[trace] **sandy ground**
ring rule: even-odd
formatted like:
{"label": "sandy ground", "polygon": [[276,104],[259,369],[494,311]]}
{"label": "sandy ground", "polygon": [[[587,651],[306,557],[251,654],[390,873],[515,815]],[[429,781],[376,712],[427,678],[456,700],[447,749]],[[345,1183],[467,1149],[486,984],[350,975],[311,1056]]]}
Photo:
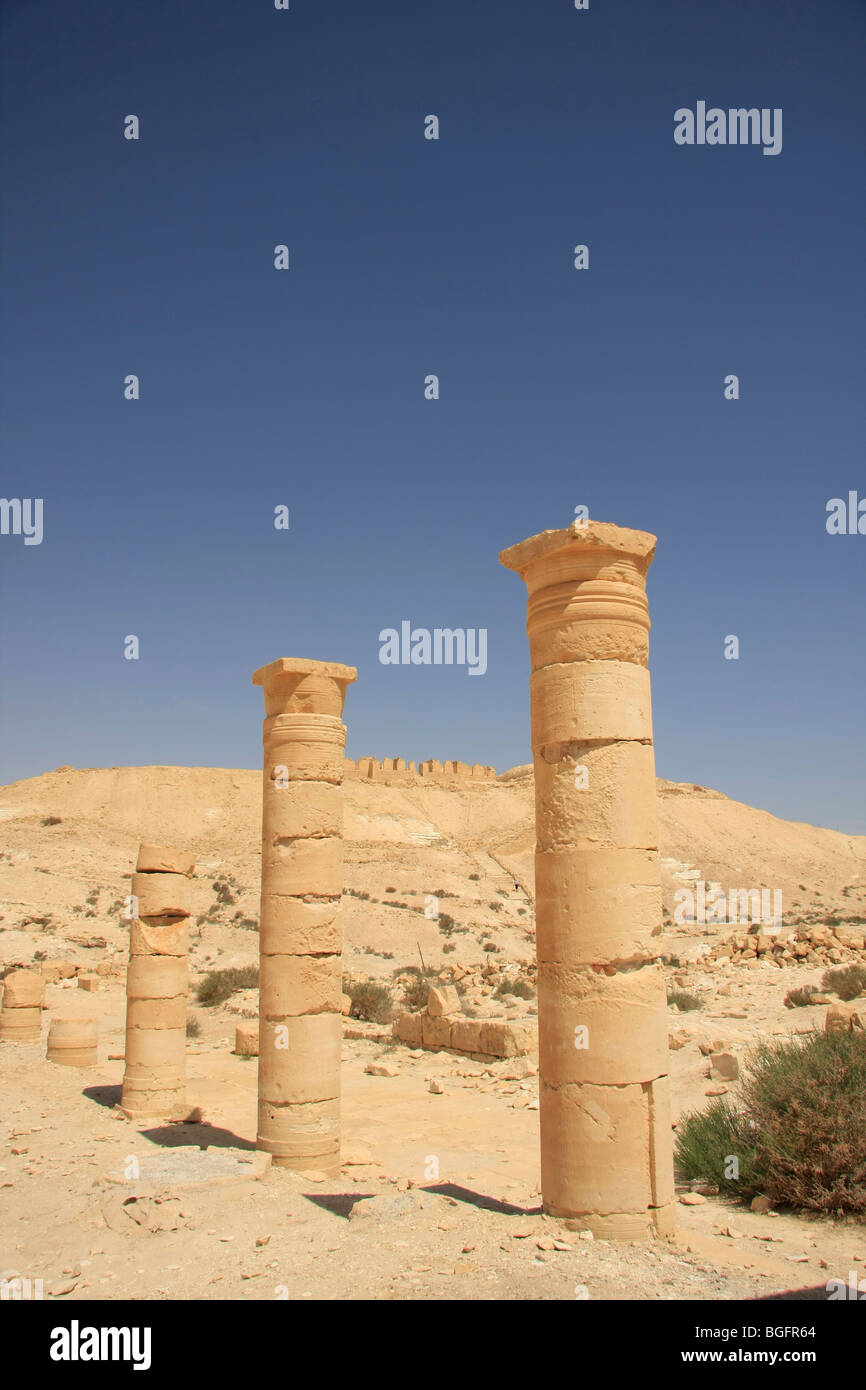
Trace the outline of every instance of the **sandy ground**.
{"label": "sandy ground", "polygon": [[[0,791],[2,829],[0,961],[25,965],[40,957],[113,970],[92,995],[68,981],[47,987],[45,1024],[52,1013],[97,1015],[101,1025],[100,1065],[79,1071],[48,1063],[41,1045],[0,1044],[0,1269],[43,1280],[46,1298],[77,1299],[732,1299],[823,1287],[854,1269],[866,1280],[866,1227],[773,1214],[758,1215],[719,1198],[679,1208],[677,1239],[645,1246],[602,1242],[539,1213],[537,1076],[506,1061],[488,1064],[350,1036],[343,1044],[344,1167],[338,1179],[312,1179],[265,1167],[255,1152],[256,1062],[232,1054],[235,1022],[256,1012],[254,990],[212,1010],[191,1004],[202,1031],[188,1046],[188,1099],[205,1121],[141,1131],[115,1111],[122,1075],[126,927],[119,909],[140,838],[184,845],[198,855],[191,969],[194,984],[211,968],[256,961],[258,773],[204,769],[113,769],[54,773]],[[347,783],[346,972],[384,980],[420,957],[438,970],[487,962],[518,972],[533,959],[531,782],[518,779],[465,790],[403,789]],[[786,921],[800,914],[862,916],[865,839],[780,821],[702,789],[660,787],[668,916],[676,888],[698,875],[730,885],[786,886]],[[692,990],[703,1007],[686,1014],[671,1008],[673,1114],[703,1106],[713,1088],[699,1043],[720,1042],[742,1060],[755,1038],[822,1025],[823,1008],[786,1010],[786,991],[821,978],[815,967],[707,966],[701,951],[726,930],[668,924],[669,981]],[[427,894],[440,894],[457,927],[448,937],[422,915]],[[384,1058],[397,1064],[396,1076],[369,1076],[364,1066]],[[216,904],[213,883],[229,883],[233,901]],[[532,1018],[534,1003],[514,1002],[513,1012]]]}

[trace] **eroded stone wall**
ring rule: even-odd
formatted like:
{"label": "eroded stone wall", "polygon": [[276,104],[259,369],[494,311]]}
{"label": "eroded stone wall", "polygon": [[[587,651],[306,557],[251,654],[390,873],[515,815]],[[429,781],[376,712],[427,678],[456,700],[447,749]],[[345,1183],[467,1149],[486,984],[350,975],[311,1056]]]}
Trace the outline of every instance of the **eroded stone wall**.
{"label": "eroded stone wall", "polygon": [[356,760],[344,758],[343,774],[346,779],[370,780],[394,785],[425,784],[448,785],[468,781],[476,783],[495,781],[497,775],[494,767],[480,764],[471,765],[457,761],[442,761],[430,759],[417,764],[400,758],[388,758],[380,760],[371,756],[365,756]]}

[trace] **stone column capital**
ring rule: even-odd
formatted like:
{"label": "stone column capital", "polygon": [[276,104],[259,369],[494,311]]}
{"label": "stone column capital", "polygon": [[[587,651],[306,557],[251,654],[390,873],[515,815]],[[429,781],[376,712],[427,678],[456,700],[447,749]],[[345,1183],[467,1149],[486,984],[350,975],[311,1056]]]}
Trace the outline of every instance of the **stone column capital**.
{"label": "stone column capital", "polygon": [[515,544],[499,553],[499,559],[503,566],[518,572],[531,588],[537,587],[539,582],[553,583],[572,577],[578,578],[583,569],[608,566],[618,559],[637,570],[644,578],[654,555],[657,538],[650,533],[588,519],[583,525],[544,531]]}
{"label": "stone column capital", "polygon": [[[520,574],[528,590],[527,624],[533,673],[563,663],[617,662],[646,667],[649,656],[649,613],[646,592],[646,575],[655,551],[656,539],[652,534],[589,520],[581,526],[541,532],[499,553],[500,563]],[[608,680],[612,674],[598,673],[599,679]],[[579,679],[593,679],[592,673],[584,673]],[[570,683],[573,674],[561,673]]]}
{"label": "stone column capital", "polygon": [[280,658],[253,672],[252,683],[263,688],[266,718],[284,714],[313,714],[341,716],[347,685],[357,679],[357,669],[342,664],[299,658]]}

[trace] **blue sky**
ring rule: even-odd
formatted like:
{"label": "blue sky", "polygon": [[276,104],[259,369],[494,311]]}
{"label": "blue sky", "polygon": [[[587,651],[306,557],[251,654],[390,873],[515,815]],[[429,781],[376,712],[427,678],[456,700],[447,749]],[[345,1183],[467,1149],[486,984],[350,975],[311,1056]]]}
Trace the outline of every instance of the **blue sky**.
{"label": "blue sky", "polygon": [[[285,654],[341,661],[360,668],[346,705],[350,755],[458,758],[505,767],[530,760],[524,585],[498,564],[498,551],[539,530],[568,524],[578,503],[599,519],[652,531],[660,538],[649,581],[657,771],[704,784],[787,817],[864,833],[864,537],[826,534],[826,501],[866,487],[863,452],[864,5],[840,0],[695,5],[694,0],[593,0],[585,13],[563,0],[297,1],[284,13],[265,0],[4,3],[0,21],[2,48],[2,495],[44,498],[43,544],[0,535],[0,708],[5,782],[61,765],[176,764],[255,767],[260,761],[261,692],[249,684],[253,669]],[[674,144],[674,110],[697,104],[783,109],[783,152]],[[488,670],[380,665],[378,633],[406,618],[416,626],[488,629]],[[273,247],[290,246],[291,270],[273,269]],[[140,376],[141,400],[123,400],[126,374]],[[574,244],[590,246],[590,269],[573,269]],[[740,661],[723,660],[726,635],[740,637]],[[123,659],[125,635],[140,637],[140,660]],[[122,138],[127,114],[140,116],[140,140]],[[424,400],[426,374],[440,376],[440,400]],[[739,375],[740,400],[723,399],[726,374]],[[290,507],[290,530],[273,529],[276,505]],[[424,117],[439,116],[440,140],[424,140]]]}

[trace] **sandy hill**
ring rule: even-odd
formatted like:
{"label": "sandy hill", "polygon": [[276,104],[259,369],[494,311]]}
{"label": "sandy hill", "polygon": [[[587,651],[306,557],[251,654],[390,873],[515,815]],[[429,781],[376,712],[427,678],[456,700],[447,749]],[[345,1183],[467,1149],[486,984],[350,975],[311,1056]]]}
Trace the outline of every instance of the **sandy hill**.
{"label": "sandy hill", "polygon": [[[0,960],[30,960],[36,934],[49,955],[82,943],[122,946],[125,936],[119,911],[140,839],[189,847],[197,856],[196,894],[203,949],[247,960],[255,957],[259,867],[260,772],[214,768],[146,767],[76,770],[68,767],[0,789],[1,856]],[[346,961],[356,964],[364,957],[372,974],[380,963],[417,961],[419,949],[429,964],[478,960],[484,941],[515,960],[533,956],[533,781],[530,767],[513,769],[493,783],[402,787],[346,781]],[[843,907],[845,917],[863,907],[866,838],[779,819],[703,787],[658,781],[665,907],[672,916],[675,890],[700,878],[729,887],[781,888],[786,922]],[[454,925],[443,930],[423,914],[433,894]]]}

